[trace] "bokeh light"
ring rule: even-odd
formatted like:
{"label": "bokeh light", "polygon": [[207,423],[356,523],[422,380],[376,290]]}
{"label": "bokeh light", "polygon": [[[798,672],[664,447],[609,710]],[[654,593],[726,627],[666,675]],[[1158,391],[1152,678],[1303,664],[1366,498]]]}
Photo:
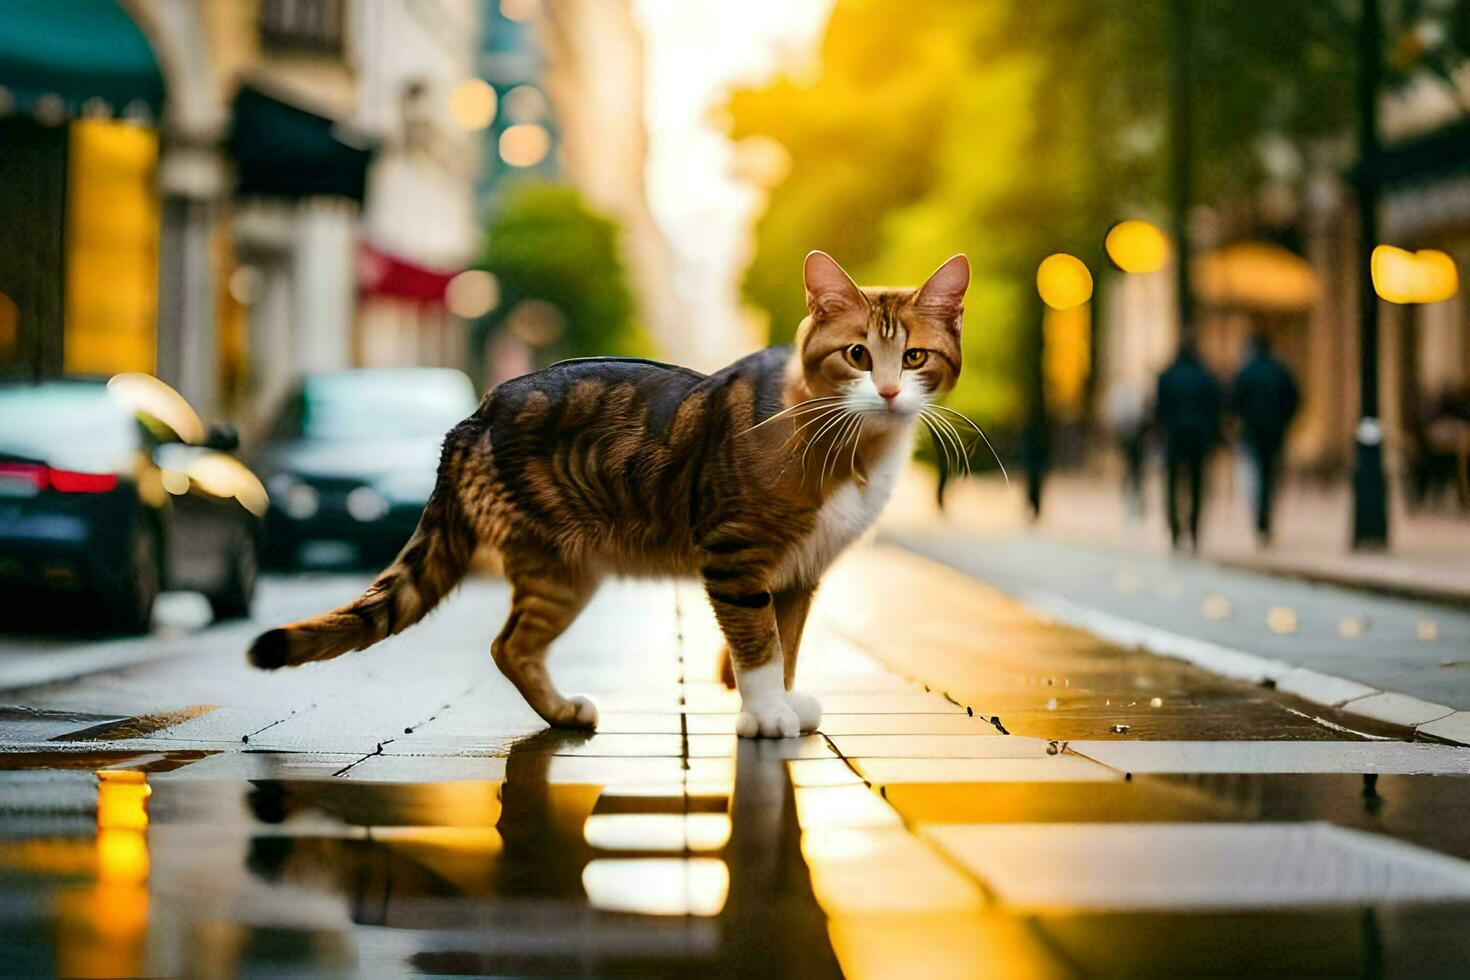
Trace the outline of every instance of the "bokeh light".
{"label": "bokeh light", "polygon": [[500,157],[509,165],[522,168],[534,166],[545,158],[550,149],[550,134],[542,125],[526,123],[511,126],[502,133],[499,142]]}
{"label": "bokeh light", "polygon": [[465,81],[454,89],[448,100],[448,107],[451,118],[462,128],[468,131],[478,131],[487,128],[494,120],[497,109],[497,98],[493,87],[483,80],[476,78]]}
{"label": "bokeh light", "polygon": [[183,442],[193,444],[201,443],[205,436],[205,426],[194,410],[178,392],[154,376],[138,372],[126,372],[114,376],[107,385],[109,391],[117,401],[142,416],[145,422],[156,420],[168,428]]}
{"label": "bokeh light", "polygon": [[1414,252],[1388,245],[1380,245],[1374,249],[1371,260],[1371,272],[1375,290],[1382,299],[1398,304],[1439,302],[1453,297],[1458,292],[1458,271],[1453,259],[1443,251],[1426,249]]}
{"label": "bokeh light", "polygon": [[530,21],[537,15],[540,5],[540,0],[500,0],[499,6],[501,15],[508,20],[521,23]]}
{"label": "bokeh light", "polygon": [[1112,261],[1124,272],[1136,274],[1150,273],[1161,269],[1169,259],[1170,248],[1168,239],[1158,227],[1146,221],[1131,219],[1120,222],[1109,231],[1105,240],[1105,248]]}
{"label": "bokeh light", "polygon": [[495,276],[487,271],[472,269],[460,273],[452,278],[446,287],[445,302],[451,313],[465,319],[474,319],[486,315],[499,304],[499,283]]}
{"label": "bokeh light", "polygon": [[549,104],[544,93],[534,85],[521,84],[508,91],[501,102],[501,110],[505,118],[512,123],[524,123],[537,122],[545,118],[549,112]]}
{"label": "bokeh light", "polygon": [[1086,265],[1075,256],[1065,253],[1056,253],[1043,260],[1037,269],[1037,289],[1044,303],[1055,310],[1068,310],[1086,303],[1091,297],[1093,289],[1092,277]]}

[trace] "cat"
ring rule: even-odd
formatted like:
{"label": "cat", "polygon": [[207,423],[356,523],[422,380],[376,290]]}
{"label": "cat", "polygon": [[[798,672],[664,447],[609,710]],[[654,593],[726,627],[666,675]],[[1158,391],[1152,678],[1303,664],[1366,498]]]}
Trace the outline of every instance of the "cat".
{"label": "cat", "polygon": [[418,622],[462,579],[479,548],[498,552],[512,590],[510,615],[491,648],[495,664],[550,726],[595,728],[597,709],[586,697],[564,697],[553,684],[544,662],[550,644],[570,625],[606,575],[699,575],[725,638],[742,707],[735,728],[740,736],[788,737],[817,729],[822,711],[816,698],[790,689],[805,621],[816,588],[832,560],[876,521],[911,453],[917,421],[936,419],[930,404],[953,388],[960,372],[963,301],[971,273],[965,255],[951,257],[918,289],[859,288],[831,256],[816,250],[805,257],[803,270],[807,309],[793,345],[762,349],[711,375],[639,358],[577,358],[500,384],[445,439],[435,490],[410,541],[359,599],[334,611],[261,634],[250,647],[249,661],[264,670],[302,664],[365,648]]}

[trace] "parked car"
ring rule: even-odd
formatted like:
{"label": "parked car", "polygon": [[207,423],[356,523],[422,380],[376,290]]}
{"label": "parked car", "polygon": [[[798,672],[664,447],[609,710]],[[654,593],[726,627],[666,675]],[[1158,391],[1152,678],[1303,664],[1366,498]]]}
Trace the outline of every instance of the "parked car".
{"label": "parked car", "polygon": [[149,374],[122,374],[108,381],[63,381],[0,385],[0,594],[8,604],[38,593],[68,593],[88,600],[105,627],[130,633],[147,630],[156,596],[163,588],[202,591],[220,619],[247,615],[255,587],[261,522],[269,504],[264,487],[249,469],[229,454],[238,442],[233,430],[222,425],[207,428],[180,394]]}
{"label": "parked car", "polygon": [[446,432],[476,409],[477,397],[473,385],[461,371],[442,368],[364,369],[314,374],[304,378],[286,398],[255,464],[265,480],[274,504],[267,516],[265,558],[272,567],[290,567],[298,562],[303,544],[322,540],[352,544],[361,560],[377,561],[396,552],[410,536],[434,486],[441,446]]}

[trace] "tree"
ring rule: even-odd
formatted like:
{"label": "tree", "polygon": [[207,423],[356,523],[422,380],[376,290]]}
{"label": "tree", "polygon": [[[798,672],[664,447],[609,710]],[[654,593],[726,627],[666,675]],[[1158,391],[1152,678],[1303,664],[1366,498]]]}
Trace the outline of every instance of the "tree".
{"label": "tree", "polygon": [[545,360],[574,356],[646,353],[647,343],[632,317],[633,299],[618,250],[618,228],[614,222],[592,211],[575,188],[529,179],[508,187],[488,226],[481,263],[500,283],[500,303],[481,325],[486,334],[510,325],[514,319],[534,309],[542,335],[536,345]]}

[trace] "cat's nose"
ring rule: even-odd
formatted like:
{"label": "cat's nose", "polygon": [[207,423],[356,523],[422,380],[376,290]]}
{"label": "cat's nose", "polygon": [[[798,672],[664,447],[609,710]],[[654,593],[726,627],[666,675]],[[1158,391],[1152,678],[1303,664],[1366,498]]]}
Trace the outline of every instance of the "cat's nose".
{"label": "cat's nose", "polygon": [[892,402],[900,393],[900,388],[895,385],[890,385],[878,388],[878,394],[891,406]]}

